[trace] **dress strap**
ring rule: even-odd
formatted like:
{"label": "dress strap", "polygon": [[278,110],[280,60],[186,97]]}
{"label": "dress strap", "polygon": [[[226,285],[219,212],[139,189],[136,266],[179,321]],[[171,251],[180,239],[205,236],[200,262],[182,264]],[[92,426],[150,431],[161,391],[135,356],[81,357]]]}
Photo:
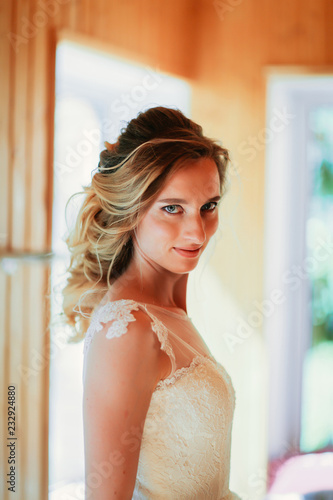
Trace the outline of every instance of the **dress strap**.
{"label": "dress strap", "polygon": [[139,307],[144,309],[152,321],[152,329],[156,334],[161,344],[161,349],[166,352],[170,359],[172,366],[171,372],[168,376],[172,376],[176,369],[176,361],[174,352],[171,344],[168,337],[168,333],[170,330],[156,317],[148,310],[145,304],[136,303]]}
{"label": "dress strap", "polygon": [[164,324],[157,318],[149,312],[145,305],[129,299],[122,299],[115,301],[111,301],[100,304],[92,315],[91,322],[85,337],[83,354],[86,355],[95,334],[103,329],[103,324],[107,325],[106,338],[110,339],[124,335],[127,331],[128,323],[136,320],[131,311],[142,309],[152,319],[151,328],[156,334],[161,345],[161,349],[168,355],[172,366],[171,372],[169,376],[172,376],[176,369],[176,361],[173,349],[168,337],[168,330]]}
{"label": "dress strap", "polygon": [[[202,354],[189,344],[186,342],[169,328],[165,326],[162,322],[147,310],[146,304],[137,303],[139,304],[137,305],[142,305],[145,309],[148,314],[155,322],[159,322],[167,331],[169,333],[176,339],[193,353],[196,355],[202,356]],[[171,349],[172,349],[170,341],[168,339]]]}
{"label": "dress strap", "polygon": [[196,355],[202,356],[202,354],[189,344],[186,342],[180,337],[169,329],[169,332],[182,344]]}

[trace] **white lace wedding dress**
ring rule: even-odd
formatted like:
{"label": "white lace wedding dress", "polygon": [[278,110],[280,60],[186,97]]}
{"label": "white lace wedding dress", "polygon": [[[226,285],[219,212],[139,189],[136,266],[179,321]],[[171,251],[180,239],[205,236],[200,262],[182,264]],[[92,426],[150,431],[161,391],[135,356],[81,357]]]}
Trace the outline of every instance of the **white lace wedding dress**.
{"label": "white lace wedding dress", "polygon": [[[93,314],[86,336],[84,346],[84,354],[86,354],[94,334],[102,329],[102,324],[110,323],[106,336],[110,339],[126,334],[128,322],[136,321],[131,311],[141,309],[149,315],[152,329],[156,334],[164,351],[168,354],[172,364],[172,371],[168,378],[159,381],[152,396],[143,431],[136,482],[132,500],[239,500],[239,496],[229,490],[230,451],[232,423],[235,404],[235,393],[230,377],[224,368],[210,355],[202,353],[203,341],[186,313],[177,312],[151,304],[145,304],[130,300],[108,301],[106,296]],[[190,339],[193,347],[193,339],[197,339],[197,346],[201,346],[200,351],[189,345],[184,339]],[[83,376],[84,381],[85,362]]]}

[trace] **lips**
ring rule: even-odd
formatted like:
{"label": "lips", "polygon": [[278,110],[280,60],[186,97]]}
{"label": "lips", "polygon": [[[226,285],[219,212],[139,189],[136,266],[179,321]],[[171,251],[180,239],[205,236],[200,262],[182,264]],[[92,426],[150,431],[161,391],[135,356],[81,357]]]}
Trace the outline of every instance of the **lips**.
{"label": "lips", "polygon": [[201,246],[193,249],[179,248],[174,247],[175,251],[179,254],[185,257],[191,257],[193,258],[198,256],[202,247]]}
{"label": "lips", "polygon": [[179,249],[189,251],[195,251],[201,248],[201,246],[196,246],[198,247],[193,247],[187,248],[179,247]]}

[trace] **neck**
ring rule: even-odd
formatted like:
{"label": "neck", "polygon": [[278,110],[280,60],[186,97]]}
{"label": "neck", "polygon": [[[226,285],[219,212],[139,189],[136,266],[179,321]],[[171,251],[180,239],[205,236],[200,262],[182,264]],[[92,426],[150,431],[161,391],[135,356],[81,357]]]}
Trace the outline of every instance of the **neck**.
{"label": "neck", "polygon": [[119,282],[117,288],[122,298],[130,298],[124,295],[129,294],[133,300],[135,300],[167,307],[176,307],[187,311],[186,306],[186,295],[187,289],[188,273],[182,274],[176,274],[162,268],[153,266],[150,262],[133,258],[129,266],[126,270],[115,283]]}

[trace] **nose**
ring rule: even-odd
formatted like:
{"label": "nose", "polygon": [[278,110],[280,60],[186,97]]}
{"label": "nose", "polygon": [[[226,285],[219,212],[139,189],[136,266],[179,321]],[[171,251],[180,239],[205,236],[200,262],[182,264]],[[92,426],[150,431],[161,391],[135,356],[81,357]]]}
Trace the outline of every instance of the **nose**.
{"label": "nose", "polygon": [[205,230],[204,223],[200,214],[193,214],[192,216],[188,217],[186,221],[184,221],[185,226],[183,234],[184,240],[193,243],[197,245],[201,245],[205,242],[206,238],[206,234]]}

